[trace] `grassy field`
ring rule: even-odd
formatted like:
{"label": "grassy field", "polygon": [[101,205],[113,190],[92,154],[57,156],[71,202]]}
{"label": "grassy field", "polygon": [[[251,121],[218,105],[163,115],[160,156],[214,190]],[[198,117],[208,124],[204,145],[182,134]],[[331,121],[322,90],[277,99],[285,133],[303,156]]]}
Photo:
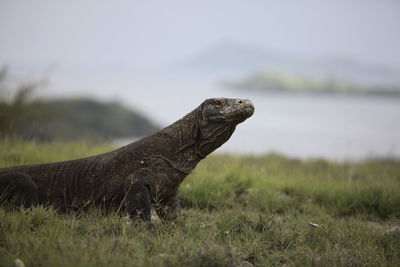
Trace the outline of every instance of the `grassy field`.
{"label": "grassy field", "polygon": [[[253,156],[216,155],[208,156],[180,186],[179,196],[183,207],[182,215],[173,223],[156,222],[156,231],[149,231],[142,225],[132,225],[123,214],[105,214],[100,210],[93,209],[87,214],[61,214],[50,207],[36,207],[32,209],[11,209],[4,204],[0,209],[0,266],[12,266],[15,259],[19,259],[29,266],[253,266],[400,266],[400,170],[400,161],[367,161],[360,163],[336,163],[319,160],[302,161],[277,155]],[[39,144],[32,142],[10,139],[0,139],[0,167],[22,164],[56,161],[91,155],[110,150],[111,146],[84,142]]]}

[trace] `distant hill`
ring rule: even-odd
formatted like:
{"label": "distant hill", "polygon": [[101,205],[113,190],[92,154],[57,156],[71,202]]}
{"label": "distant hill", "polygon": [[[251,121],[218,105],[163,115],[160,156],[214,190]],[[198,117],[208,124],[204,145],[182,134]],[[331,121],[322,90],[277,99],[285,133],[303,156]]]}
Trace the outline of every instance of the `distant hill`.
{"label": "distant hill", "polygon": [[217,44],[203,51],[189,59],[180,63],[179,66],[202,70],[208,70],[212,71],[219,70],[249,71],[264,67],[269,64],[278,64],[285,59],[282,56],[272,52],[268,52],[260,48],[247,45],[226,42]]}
{"label": "distant hill", "polygon": [[318,56],[307,58],[250,45],[233,42],[222,42],[210,47],[188,59],[178,64],[179,67],[196,71],[207,72],[222,72],[226,73],[230,71],[236,74],[245,74],[262,70],[284,73],[292,73],[298,75],[305,75],[317,77],[328,77],[339,80],[341,79],[374,86],[397,86],[399,82],[400,70],[394,69],[389,66],[384,66],[376,64],[365,63],[353,58],[342,55]]}
{"label": "distant hill", "polygon": [[369,95],[381,95],[400,96],[400,87],[386,87],[382,86],[378,87],[364,85],[353,82],[328,78],[322,78],[309,76],[263,71],[265,72],[257,72],[250,75],[241,80],[235,81],[226,81],[221,84],[224,86],[230,88],[244,90],[249,90],[269,93],[273,92],[282,93],[302,93],[325,94],[338,94]]}
{"label": "distant hill", "polygon": [[40,110],[42,113],[41,119],[29,120],[29,116],[26,116],[26,121],[22,120],[17,128],[17,134],[23,137],[44,140],[70,140],[86,138],[99,139],[110,139],[124,137],[141,137],[152,133],[160,129],[143,115],[137,112],[127,108],[118,103],[103,103],[90,99],[58,99],[56,100],[42,100],[29,103],[30,107],[25,108],[25,110]]}

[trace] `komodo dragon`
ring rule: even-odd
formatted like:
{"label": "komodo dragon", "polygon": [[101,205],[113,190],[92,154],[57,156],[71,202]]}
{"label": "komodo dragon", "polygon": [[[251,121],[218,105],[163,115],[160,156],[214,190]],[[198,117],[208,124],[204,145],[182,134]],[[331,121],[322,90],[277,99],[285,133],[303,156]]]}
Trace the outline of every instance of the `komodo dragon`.
{"label": "komodo dragon", "polygon": [[195,167],[201,160],[228,140],[234,131],[237,124],[241,123],[253,114],[254,106],[250,100],[219,98],[205,100],[200,106],[173,124],[154,134],[110,152],[90,157],[60,162],[32,165],[17,166],[0,169],[0,192],[2,199],[15,205],[23,205],[27,207],[36,204],[53,204],[62,210],[86,206],[90,203],[103,204],[107,207],[124,207],[132,218],[139,218],[151,224],[151,208],[152,204],[161,219],[174,219],[179,212],[180,206],[177,196],[178,187],[184,179]]}

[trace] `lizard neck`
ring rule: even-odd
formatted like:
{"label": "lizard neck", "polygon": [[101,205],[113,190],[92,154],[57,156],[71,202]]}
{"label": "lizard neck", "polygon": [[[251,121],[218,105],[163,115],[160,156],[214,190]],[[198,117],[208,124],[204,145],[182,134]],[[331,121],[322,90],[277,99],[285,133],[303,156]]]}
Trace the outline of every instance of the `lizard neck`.
{"label": "lizard neck", "polygon": [[197,108],[176,122],[159,132],[163,144],[161,144],[161,155],[177,169],[185,174],[189,174],[195,167],[207,154],[203,154],[199,147],[200,127],[198,122],[201,109]]}
{"label": "lizard neck", "polygon": [[219,147],[229,139],[235,129],[235,125],[223,123],[214,123],[204,120],[201,116],[201,107],[198,107],[178,121],[159,132],[161,139],[165,142],[162,146],[162,155],[168,160],[175,164],[175,166],[187,174],[205,157]]}
{"label": "lizard neck", "polygon": [[201,117],[201,106],[174,123],[160,131],[135,143],[131,144],[122,149],[126,152],[134,151],[137,156],[149,159],[161,159],[174,169],[186,175],[192,171],[201,160],[220,146],[230,138],[236,126],[219,122],[221,123],[211,123]]}

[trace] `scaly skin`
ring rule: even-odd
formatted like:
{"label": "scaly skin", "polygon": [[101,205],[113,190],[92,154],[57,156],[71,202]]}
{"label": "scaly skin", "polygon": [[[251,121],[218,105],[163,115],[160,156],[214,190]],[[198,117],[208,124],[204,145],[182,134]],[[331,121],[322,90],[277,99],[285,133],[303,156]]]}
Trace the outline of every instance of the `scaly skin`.
{"label": "scaly skin", "polygon": [[254,113],[254,105],[248,100],[218,98],[205,100],[200,106],[173,124],[152,135],[110,152],[86,158],[54,163],[18,166],[0,169],[0,195],[7,201],[19,205],[29,206],[35,204],[52,204],[62,209],[81,208],[93,203],[102,204],[108,207],[125,207],[131,217],[151,222],[150,213],[152,203],[161,219],[173,219],[178,213],[180,208],[177,193],[179,185],[201,160],[228,140],[234,131],[237,124],[242,122]]}

